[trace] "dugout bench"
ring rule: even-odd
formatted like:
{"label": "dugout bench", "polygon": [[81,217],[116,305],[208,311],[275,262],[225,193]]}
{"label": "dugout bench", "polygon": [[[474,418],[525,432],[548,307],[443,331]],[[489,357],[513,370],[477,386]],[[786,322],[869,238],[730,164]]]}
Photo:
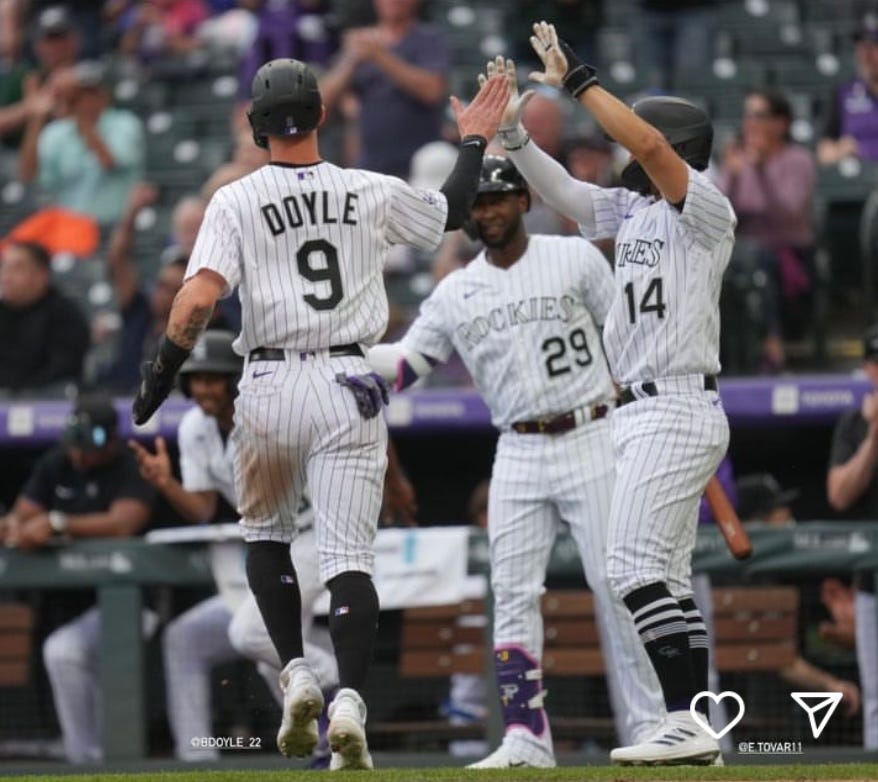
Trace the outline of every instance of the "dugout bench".
{"label": "dugout bench", "polygon": [[0,602],[0,687],[25,687],[30,681],[30,665],[32,649],[32,633],[34,625],[34,615],[31,606],[18,602]]}

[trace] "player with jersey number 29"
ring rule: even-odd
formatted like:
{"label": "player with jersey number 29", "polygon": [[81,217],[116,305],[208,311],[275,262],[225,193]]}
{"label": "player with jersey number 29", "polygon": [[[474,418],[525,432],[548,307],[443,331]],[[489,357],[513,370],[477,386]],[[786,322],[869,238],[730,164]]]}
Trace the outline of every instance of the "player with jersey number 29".
{"label": "player with jersey number 29", "polygon": [[366,171],[343,169],[320,159],[317,129],[326,114],[314,74],[305,63],[286,59],[267,62],[254,76],[249,118],[257,144],[269,148],[270,162],[255,172],[219,189],[210,201],[156,359],[143,366],[143,382],[132,407],[136,423],[147,421],[167,396],[176,373],[203,330],[218,299],[238,286],[242,307],[242,330],[233,347],[246,358],[235,413],[235,484],[247,551],[247,577],[283,666],[284,717],[277,741],[284,754],[308,755],[317,742],[317,721],[324,699],[303,653],[300,594],[289,548],[301,491],[308,484],[314,511],[320,576],[330,591],[329,625],[342,686],[328,709],[332,769],[373,767],[365,733],[366,707],[360,695],[371,660],[378,619],[378,598],[371,578],[386,459],[387,426],[378,411],[384,389],[366,364],[363,350],[378,341],[387,327],[388,307],[382,272],[391,244],[405,244],[434,250],[445,231],[461,227],[475,198],[484,148],[495,133],[509,96],[506,78],[489,79],[466,108],[451,98],[462,141],[456,165],[439,191],[417,190],[397,178]]}
{"label": "player with jersey number 29", "polygon": [[[512,95],[500,129],[501,142],[531,185],[549,205],[577,222],[586,239],[615,237],[615,294],[607,314],[603,337],[610,369],[621,389],[620,406],[610,421],[617,477],[609,517],[607,576],[612,587],[625,602],[660,681],[667,714],[657,732],[647,740],[612,750],[611,759],[620,764],[711,764],[720,760],[719,744],[689,713],[694,695],[707,688],[708,648],[706,629],[692,596],[691,566],[700,497],[726,451],[730,429],[717,392],[719,365],[719,296],[723,274],[732,252],[736,219],[730,203],[703,172],[709,161],[714,129],[705,113],[689,102],[674,97],[649,97],[628,107],[600,86],[596,72],[559,40],[552,24],[536,23],[531,43],[546,70],[530,75],[536,81],[566,89],[632,157],[622,174],[624,188],[603,188],[576,180],[532,143],[518,120],[529,93],[519,98],[513,64],[500,58],[489,64],[488,76],[507,75]],[[708,698],[696,703],[706,711]]]}
{"label": "player with jersey number 29", "polygon": [[598,333],[614,291],[610,265],[594,246],[574,237],[527,235],[522,220],[531,200],[526,183],[509,159],[486,156],[471,221],[485,248],[468,266],[447,276],[423,304],[418,317],[400,342],[375,346],[366,356],[371,366],[400,389],[457,351],[490,409],[493,423],[501,432],[493,465],[488,504],[491,580],[494,597],[494,666],[506,729],[502,745],[472,767],[483,769],[517,766],[549,767],[556,764],[542,685],[543,627],[540,600],[553,543],[562,522],[569,525],[594,596],[601,641],[606,657],[609,689],[620,736],[637,742],[658,727],[661,703],[658,684],[626,608],[607,586],[605,541],[614,474],[608,423],[615,394]]}

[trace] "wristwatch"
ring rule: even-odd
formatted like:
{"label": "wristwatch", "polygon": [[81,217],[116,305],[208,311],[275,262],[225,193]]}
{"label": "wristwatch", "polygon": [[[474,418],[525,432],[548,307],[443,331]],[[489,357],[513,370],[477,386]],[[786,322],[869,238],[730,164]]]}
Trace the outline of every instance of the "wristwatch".
{"label": "wristwatch", "polygon": [[48,512],[48,520],[54,534],[63,534],[67,532],[69,521],[67,514],[57,510],[53,510]]}

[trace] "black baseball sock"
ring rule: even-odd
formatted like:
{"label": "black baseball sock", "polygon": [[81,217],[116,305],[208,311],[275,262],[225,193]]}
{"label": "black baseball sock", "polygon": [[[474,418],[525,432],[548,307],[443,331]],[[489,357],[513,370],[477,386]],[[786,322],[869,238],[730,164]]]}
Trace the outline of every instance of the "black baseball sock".
{"label": "black baseball sock", "polygon": [[[692,661],[696,693],[708,690],[709,652],[708,635],[702,616],[692,596],[679,598],[678,602],[683,612],[687,624],[690,654]],[[698,702],[697,709],[707,717],[709,713],[709,699],[705,697]]]}
{"label": "black baseball sock", "polygon": [[269,634],[283,665],[287,664],[291,659],[303,657],[303,644],[301,622],[301,597],[296,572],[291,560],[289,544],[265,541],[247,543],[246,569],[248,581]]}
{"label": "black baseball sock", "polygon": [[672,597],[665,583],[658,582],[636,589],[624,596],[624,602],[631,613],[637,630],[660,681],[668,712],[688,710],[696,691],[687,627],[683,612],[677,600]]}
{"label": "black baseball sock", "polygon": [[329,619],[329,629],[339,670],[340,686],[361,691],[372,659],[375,637],[377,632],[379,608],[378,597],[371,577],[365,573],[353,571],[339,574],[327,583],[331,595]]}

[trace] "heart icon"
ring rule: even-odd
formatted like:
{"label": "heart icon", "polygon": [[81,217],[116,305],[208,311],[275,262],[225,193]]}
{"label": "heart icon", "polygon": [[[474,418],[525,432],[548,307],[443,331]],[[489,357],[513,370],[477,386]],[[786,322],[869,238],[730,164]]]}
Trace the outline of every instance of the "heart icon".
{"label": "heart icon", "polygon": [[[743,700],[740,695],[732,691],[723,691],[717,695],[707,689],[698,693],[692,700],[690,704],[690,713],[695,722],[705,730],[710,735],[718,740],[732,729],[743,718],[745,711],[745,706]],[[725,698],[731,698],[737,705],[738,709],[737,713],[721,731],[715,731],[700,712],[696,708],[697,703],[702,697],[707,697],[713,700],[717,704]]]}

